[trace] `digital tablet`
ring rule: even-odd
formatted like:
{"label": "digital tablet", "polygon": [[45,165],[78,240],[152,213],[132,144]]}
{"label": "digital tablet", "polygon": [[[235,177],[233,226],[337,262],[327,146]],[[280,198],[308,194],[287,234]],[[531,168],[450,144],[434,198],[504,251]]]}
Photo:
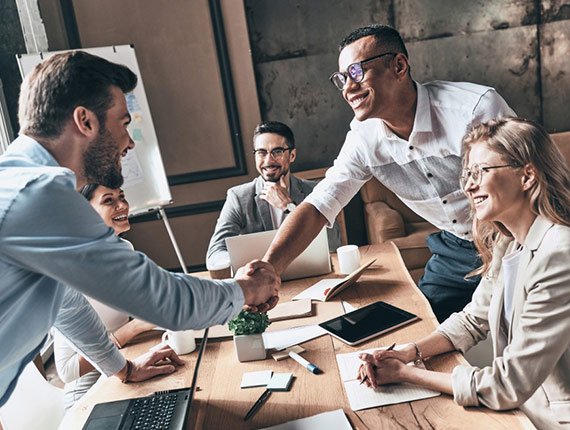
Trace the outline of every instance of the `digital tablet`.
{"label": "digital tablet", "polygon": [[319,324],[319,325],[332,335],[338,338],[349,345],[356,345],[384,333],[409,323],[418,319],[418,316],[384,302],[380,301]]}

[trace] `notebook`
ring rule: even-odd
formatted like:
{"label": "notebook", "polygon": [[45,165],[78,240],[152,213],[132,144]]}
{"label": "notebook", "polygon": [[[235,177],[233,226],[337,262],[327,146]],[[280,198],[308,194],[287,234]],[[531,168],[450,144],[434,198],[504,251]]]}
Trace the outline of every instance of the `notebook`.
{"label": "notebook", "polygon": [[175,430],[186,430],[186,421],[191,402],[191,388],[158,392],[150,396],[96,404],[82,430],[112,430],[144,428],[151,428]]}
{"label": "notebook", "polygon": [[[331,273],[331,266],[326,229],[325,227],[311,243],[284,271],[281,276],[282,280],[289,280]],[[226,245],[230,257],[231,267],[234,273],[238,269],[254,259],[261,259],[265,254],[276,234],[277,230],[273,230],[263,232],[253,233],[230,237],[226,238]]]}
{"label": "notebook", "polygon": [[370,408],[413,401],[438,396],[442,393],[406,383],[383,385],[374,389],[361,384],[357,379],[357,373],[361,363],[362,363],[358,357],[361,352],[373,353],[375,349],[370,349],[348,353],[337,354],[337,361],[340,374],[351,409],[354,411]]}

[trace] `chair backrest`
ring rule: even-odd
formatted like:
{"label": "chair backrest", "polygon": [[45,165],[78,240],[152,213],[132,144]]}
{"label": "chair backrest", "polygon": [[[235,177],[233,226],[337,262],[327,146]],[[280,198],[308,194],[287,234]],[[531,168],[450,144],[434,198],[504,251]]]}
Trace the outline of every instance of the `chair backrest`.
{"label": "chair backrest", "polygon": [[30,362],[24,369],[18,380],[16,387],[7,403],[0,408],[0,421],[4,430],[56,430],[61,422],[65,413],[63,390],[49,383],[40,373],[34,363]]}

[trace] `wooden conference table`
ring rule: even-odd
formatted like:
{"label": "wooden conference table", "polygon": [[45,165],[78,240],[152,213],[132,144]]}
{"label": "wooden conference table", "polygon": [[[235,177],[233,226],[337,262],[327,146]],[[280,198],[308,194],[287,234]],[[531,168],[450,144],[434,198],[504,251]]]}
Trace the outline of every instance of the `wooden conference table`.
{"label": "wooden conference table", "polygon": [[[382,300],[417,314],[421,320],[353,348],[330,336],[326,335],[303,344],[306,351],[303,356],[320,367],[324,373],[317,376],[305,370],[295,361],[288,359],[277,362],[272,359],[243,363],[237,361],[232,341],[209,341],[199,370],[198,387],[189,418],[188,429],[257,429],[324,412],[342,408],[354,427],[358,429],[529,429],[533,427],[522,412],[497,412],[484,408],[464,408],[455,404],[451,396],[443,395],[429,399],[354,412],[350,409],[337,368],[336,354],[415,340],[433,331],[437,322],[427,302],[410,277],[396,247],[392,243],[361,247],[361,259],[363,263],[377,257],[376,263],[364,272],[358,283],[341,292],[332,300],[344,300],[356,307]],[[134,384],[123,384],[115,377],[99,381],[67,414],[59,429],[81,429],[95,403],[147,395],[155,391],[190,386],[197,353],[181,356],[186,365],[173,374]],[[250,420],[244,422],[243,417],[265,388],[239,389],[243,372],[269,369],[278,372],[292,372],[296,377],[289,392],[275,392]],[[157,333],[142,334],[135,343],[122,349],[128,358],[136,357],[160,341]],[[458,364],[466,362],[460,353],[453,353],[427,361],[428,368],[449,372]],[[309,278],[284,283],[281,290],[281,301],[286,301],[314,283],[320,278]],[[327,277],[340,277],[330,273]],[[336,254],[332,263],[336,265]]]}

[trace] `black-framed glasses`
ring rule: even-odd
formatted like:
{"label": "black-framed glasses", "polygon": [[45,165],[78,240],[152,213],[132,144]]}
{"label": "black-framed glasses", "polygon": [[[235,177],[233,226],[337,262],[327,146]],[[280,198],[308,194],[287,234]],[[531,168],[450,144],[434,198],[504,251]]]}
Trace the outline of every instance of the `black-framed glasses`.
{"label": "black-framed glasses", "polygon": [[512,164],[499,165],[495,166],[485,166],[483,167],[478,164],[474,164],[469,168],[464,168],[461,175],[460,180],[461,189],[465,190],[470,178],[473,183],[473,185],[477,186],[481,184],[483,173],[493,169],[508,167],[520,167]]}
{"label": "black-framed glasses", "polygon": [[335,72],[328,78],[338,90],[342,91],[346,85],[349,77],[354,83],[360,83],[364,78],[364,73],[365,73],[363,65],[367,63],[378,59],[383,57],[387,55],[397,55],[397,53],[391,52],[387,52],[349,65],[346,70],[346,72]]}
{"label": "black-framed glasses", "polygon": [[273,159],[277,160],[281,159],[286,151],[290,151],[292,148],[286,147],[288,148],[282,147],[275,147],[277,148],[273,148],[270,152],[264,149],[257,149],[253,150],[253,152],[257,158],[259,158],[263,159],[267,157],[269,153]]}

